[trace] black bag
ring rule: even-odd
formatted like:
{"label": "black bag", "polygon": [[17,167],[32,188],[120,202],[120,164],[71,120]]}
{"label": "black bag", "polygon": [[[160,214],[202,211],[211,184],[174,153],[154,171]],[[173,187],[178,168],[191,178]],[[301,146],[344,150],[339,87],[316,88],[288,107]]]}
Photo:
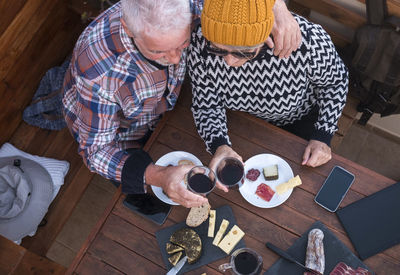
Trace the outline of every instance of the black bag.
{"label": "black bag", "polygon": [[354,89],[354,96],[361,100],[356,110],[363,113],[358,123],[362,125],[365,125],[373,113],[379,113],[382,117],[387,115],[400,113],[400,18],[387,16],[387,8],[385,0],[366,0],[368,24],[359,28],[356,32],[354,41],[352,46],[353,50],[353,56],[351,64],[349,68],[351,81]]}

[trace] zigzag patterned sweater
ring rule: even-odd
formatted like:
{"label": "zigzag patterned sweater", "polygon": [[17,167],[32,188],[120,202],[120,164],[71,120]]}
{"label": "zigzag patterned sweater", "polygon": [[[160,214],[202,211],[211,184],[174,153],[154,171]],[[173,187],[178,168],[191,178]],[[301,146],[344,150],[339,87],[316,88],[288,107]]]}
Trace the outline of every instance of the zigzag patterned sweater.
{"label": "zigzag patterned sweater", "polygon": [[222,57],[209,54],[205,48],[206,42],[202,34],[200,25],[193,33],[189,52],[188,61],[193,93],[192,110],[197,130],[205,142],[209,152],[214,153],[218,146],[225,144],[231,145],[226,124],[226,109],[244,111],[279,126],[290,124],[308,114],[315,105],[319,108],[318,118],[311,130],[311,138],[325,142],[329,145],[332,137],[337,128],[337,122],[345,105],[348,83],[348,74],[347,69],[338,55],[328,34],[318,25],[314,24],[299,16],[294,15],[300,26],[302,34],[302,44],[289,58],[281,59],[273,55],[273,51],[267,47],[254,59],[239,67],[231,67],[226,64]]}

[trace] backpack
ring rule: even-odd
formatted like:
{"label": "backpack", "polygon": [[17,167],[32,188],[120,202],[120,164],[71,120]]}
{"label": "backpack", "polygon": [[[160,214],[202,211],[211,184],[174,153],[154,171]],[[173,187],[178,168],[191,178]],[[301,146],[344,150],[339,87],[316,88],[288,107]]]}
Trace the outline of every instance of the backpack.
{"label": "backpack", "polygon": [[379,113],[381,117],[400,113],[400,18],[392,16],[388,18],[387,11],[386,0],[366,0],[367,14],[367,24],[357,29],[352,46],[352,59],[349,67],[350,75],[350,82],[354,89],[354,96],[360,100],[356,110],[363,113],[358,123],[362,125],[365,125],[373,113]]}

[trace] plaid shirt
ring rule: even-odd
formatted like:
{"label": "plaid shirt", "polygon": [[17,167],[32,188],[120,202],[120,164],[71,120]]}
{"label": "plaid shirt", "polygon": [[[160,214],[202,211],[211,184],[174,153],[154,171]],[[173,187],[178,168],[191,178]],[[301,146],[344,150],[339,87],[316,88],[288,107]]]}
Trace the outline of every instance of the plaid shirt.
{"label": "plaid shirt", "polygon": [[[137,49],[121,24],[121,4],[117,3],[99,16],[85,29],[78,40],[74,50],[70,66],[66,74],[64,82],[64,95],[63,100],[64,114],[68,127],[79,144],[79,153],[90,170],[96,172],[104,177],[117,181],[121,181],[123,167],[130,155],[125,150],[129,148],[141,148],[139,140],[154,129],[162,114],[174,107],[185,75],[186,65],[186,49],[182,54],[180,64],[166,67],[161,66],[145,58]],[[196,19],[200,15],[202,0],[191,0],[191,9]]]}

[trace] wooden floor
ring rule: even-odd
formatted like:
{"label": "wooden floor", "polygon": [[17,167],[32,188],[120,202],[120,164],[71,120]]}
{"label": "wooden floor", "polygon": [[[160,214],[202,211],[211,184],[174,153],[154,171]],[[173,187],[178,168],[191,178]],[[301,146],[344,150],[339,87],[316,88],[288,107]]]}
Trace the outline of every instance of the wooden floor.
{"label": "wooden floor", "polygon": [[0,106],[2,110],[0,117],[0,140],[1,144],[10,140],[13,134],[21,124],[23,109],[28,105],[32,98],[41,78],[49,68],[60,65],[71,51],[79,34],[82,30],[83,26],[80,21],[80,17],[69,9],[65,0],[48,1],[44,0],[14,0],[11,5],[3,0],[0,5],[0,12],[1,16],[0,25],[0,87],[1,101]]}
{"label": "wooden floor", "polygon": [[70,9],[67,0],[16,0],[11,2],[1,1],[0,6],[0,91],[1,97],[0,106],[1,110],[0,117],[0,143],[9,142],[19,149],[31,154],[66,160],[72,165],[65,179],[65,183],[56,199],[52,204],[46,217],[47,225],[40,228],[35,236],[24,238],[22,245],[30,251],[39,255],[44,256],[69,216],[93,175],[86,169],[77,153],[77,146],[67,129],[60,131],[49,131],[28,125],[22,121],[22,113],[25,107],[29,104],[42,77],[48,69],[61,64],[71,52],[76,41],[84,26],[81,21],[80,15]]}
{"label": "wooden floor", "polygon": [[70,217],[59,234],[57,236],[46,255],[46,257],[66,267],[69,266],[95,225],[102,215],[113,196],[117,188],[108,180],[99,175],[95,175],[74,209]]}

